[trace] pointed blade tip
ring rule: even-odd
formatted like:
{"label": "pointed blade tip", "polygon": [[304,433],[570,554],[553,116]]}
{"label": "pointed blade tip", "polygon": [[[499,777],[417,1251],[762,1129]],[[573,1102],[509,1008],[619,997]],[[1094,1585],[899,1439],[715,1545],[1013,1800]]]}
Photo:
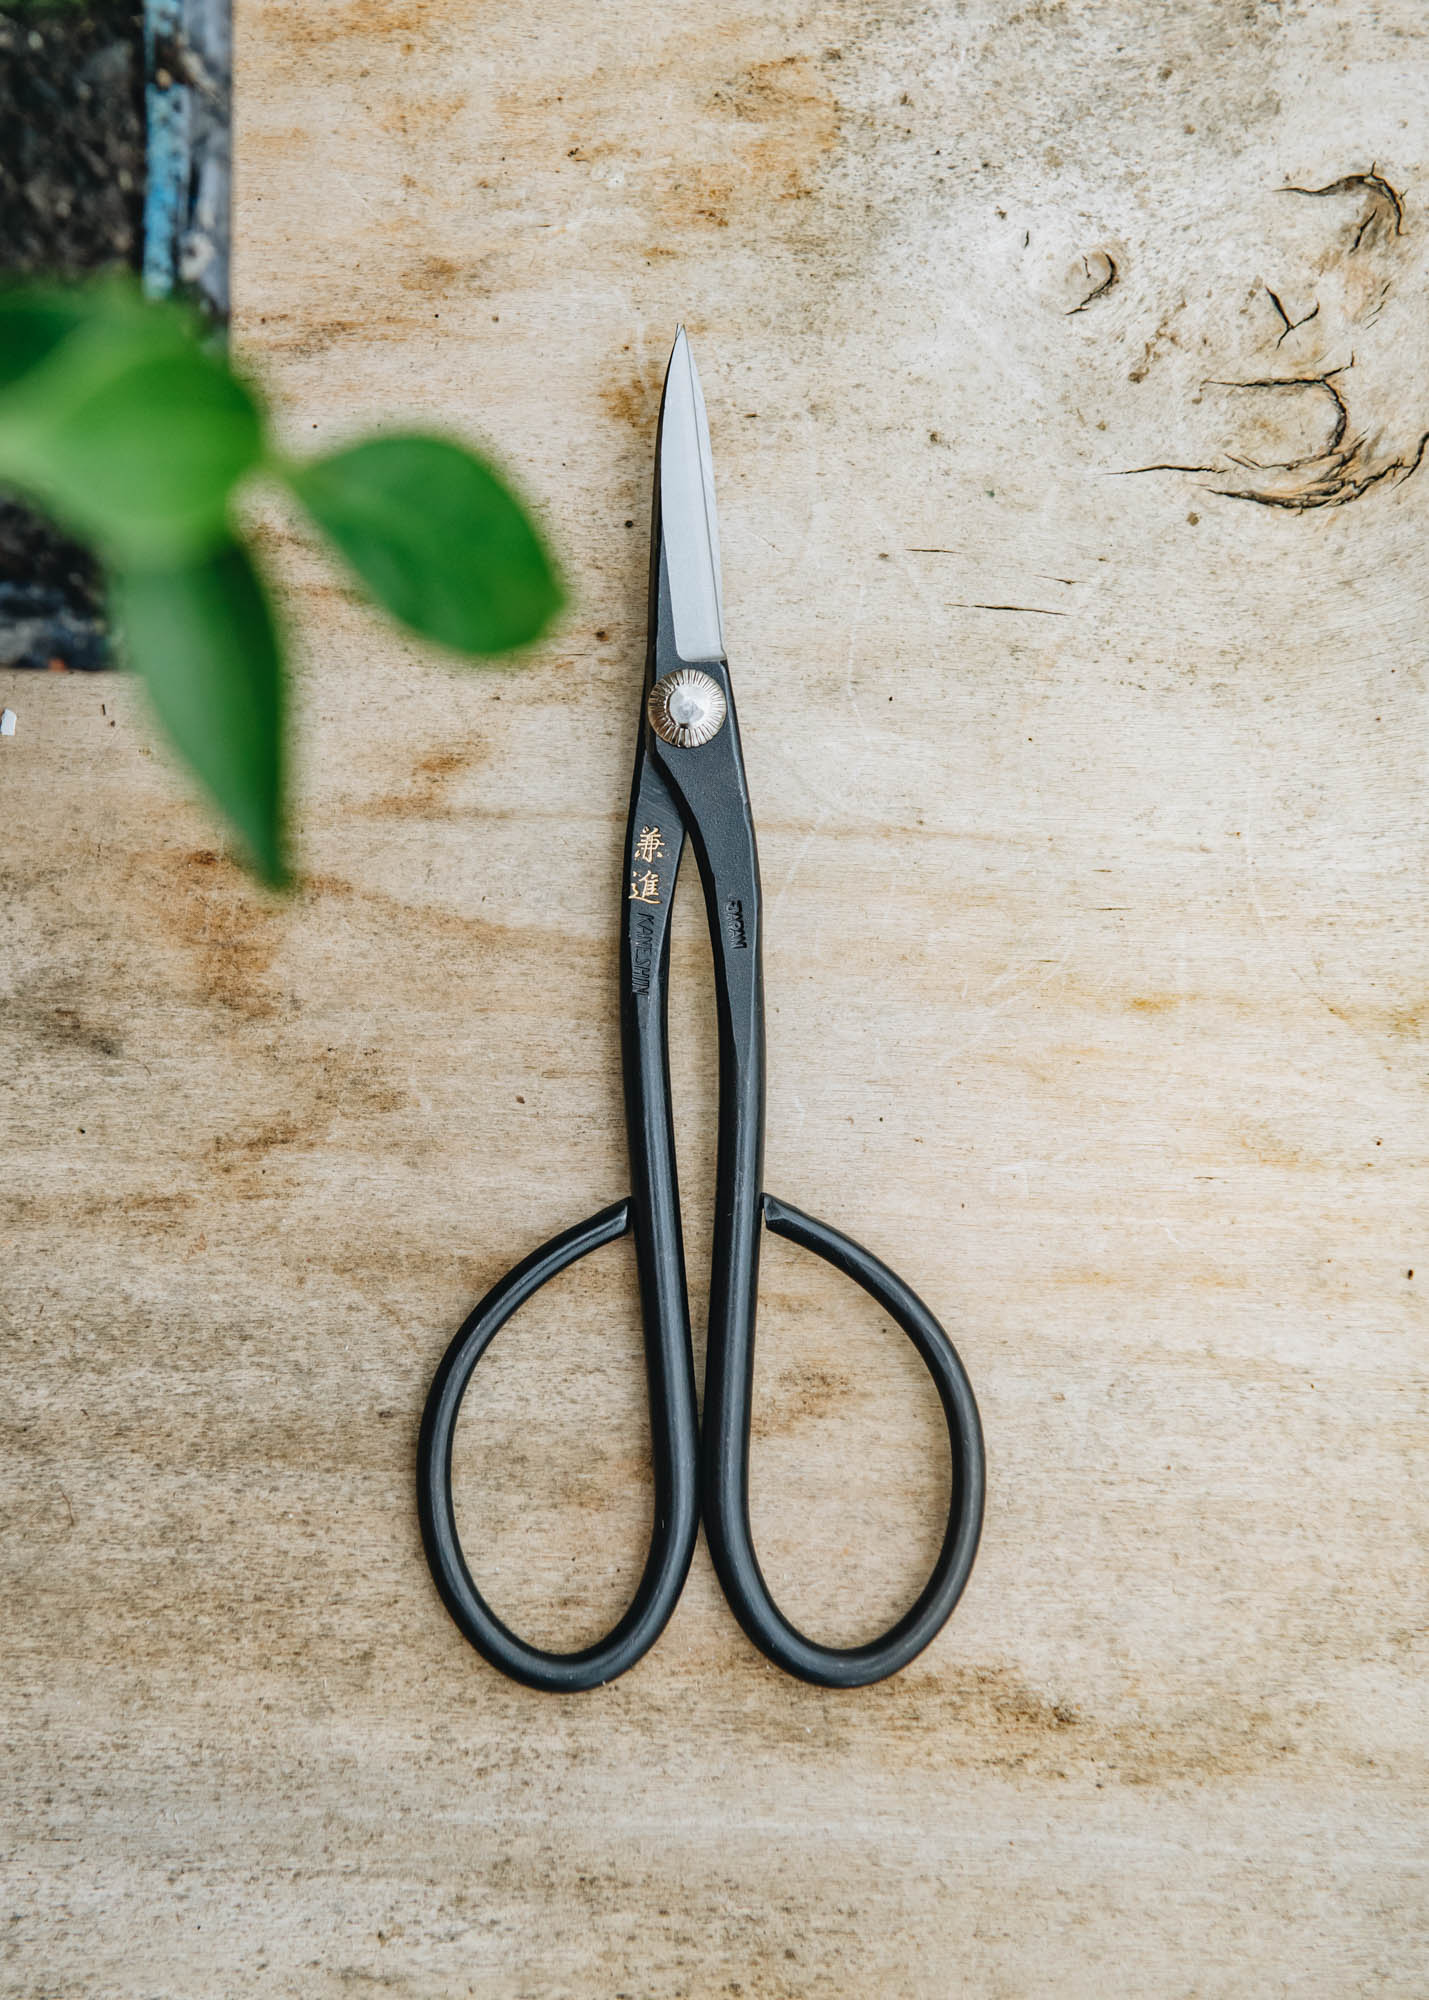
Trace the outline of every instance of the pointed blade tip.
{"label": "pointed blade tip", "polygon": [[[662,531],[667,551],[677,646],[683,659],[723,658],[724,654],[721,577],[710,445],[703,394],[684,322],[679,323],[670,359],[660,425]],[[684,375],[676,375],[675,364],[683,355]]]}

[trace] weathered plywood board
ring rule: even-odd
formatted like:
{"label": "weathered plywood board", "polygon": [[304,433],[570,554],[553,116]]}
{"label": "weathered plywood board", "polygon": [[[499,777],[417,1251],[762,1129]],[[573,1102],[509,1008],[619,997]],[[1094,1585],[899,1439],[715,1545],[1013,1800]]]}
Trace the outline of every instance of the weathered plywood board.
{"label": "weathered plywood board", "polygon": [[[495,447],[547,518],[574,587],[567,625],[525,673],[452,673],[374,624],[276,509],[261,524],[301,650],[301,894],[278,907],[243,886],[151,739],[133,689],[69,676],[7,682],[5,897],[4,1991],[26,1995],[855,1995],[1417,1996],[1425,1990],[1425,688],[1424,258],[1429,50],[1410,0],[1382,4],[535,7],[369,0],[311,9],[254,0],[239,16],[235,332],[297,447],[337,439],[364,419],[450,421]],[[955,1623],[900,1681],[853,1697],[815,1694],[767,1670],[724,1612],[703,1552],[666,1640],[626,1681],[563,1703],[508,1687],[462,1646],[426,1579],[411,1498],[416,1425],[431,1369],[470,1301],[516,1254],[623,1189],[612,921],[642,635],[647,486],[659,374],[677,318],[691,326],[709,399],[721,493],[729,629],[769,892],[770,1186],[869,1240],[945,1314],[979,1389],[992,1471],[984,1553]],[[643,1397],[629,1275],[615,1255],[573,1278],[498,1344],[462,1452],[463,1515],[496,1601],[549,1641],[599,1630],[636,1575],[645,1523]],[[938,1509],[936,1412],[905,1354],[826,1274],[779,1248],[769,1258],[755,1455],[760,1549],[790,1609],[830,1638],[863,1632],[914,1587]],[[702,1256],[714,1111],[707,965],[691,900],[679,939],[676,1062],[692,1244]]]}

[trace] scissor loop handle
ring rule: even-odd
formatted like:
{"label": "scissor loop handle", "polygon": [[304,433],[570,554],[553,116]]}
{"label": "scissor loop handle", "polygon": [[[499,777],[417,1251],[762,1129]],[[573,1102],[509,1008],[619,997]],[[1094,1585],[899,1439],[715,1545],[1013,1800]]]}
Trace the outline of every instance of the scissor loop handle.
{"label": "scissor loop handle", "polygon": [[451,1477],[454,1436],[462,1402],[478,1362],[502,1326],[541,1286],[587,1254],[626,1235],[633,1223],[629,1200],[614,1204],[549,1241],[501,1279],[468,1317],[440,1364],[425,1406],[418,1445],[418,1500],[423,1541],[434,1581],[456,1625],[490,1663],[518,1682],[549,1692],[577,1692],[600,1686],[626,1671],[655,1643],[675,1606],[689,1569],[699,1520],[693,1408],[685,1419],[666,1396],[651,1392],[651,1426],[656,1488],[655,1525],[646,1565],[630,1607],[612,1631],[597,1643],[569,1653],[547,1651],[523,1641],[488,1605],[470,1574],[456,1526]]}
{"label": "scissor loop handle", "polygon": [[[801,1634],[775,1605],[754,1551],[748,1507],[748,1450],[752,1372],[734,1371],[705,1415],[701,1509],[696,1484],[693,1419],[674,1418],[668,1399],[652,1397],[651,1416],[657,1519],[647,1562],[631,1606],[606,1638],[570,1654],[548,1651],[525,1642],[491,1609],[471,1576],[456,1527],[451,1474],[454,1432],[475,1367],[502,1326],[540,1287],[587,1254],[626,1235],[632,1226],[631,1203],[622,1200],[557,1236],[510,1271],[475,1308],[449,1347],[429,1390],[418,1446],[418,1502],[423,1540],[433,1578],[453,1620],[474,1648],[509,1677],[542,1691],[575,1692],[603,1685],[632,1667],[658,1639],[684,1586],[701,1511],[722,1587],[748,1637],[780,1668],[815,1685],[854,1689],[896,1673],[929,1644],[952,1614],[972,1568],[981,1527],[985,1481],[982,1435],[973,1392],[951,1340],[926,1306],[898,1275],[843,1233],[766,1194],[761,1207],[769,1230],[810,1250],[856,1281],[910,1337],[932,1376],[946,1420],[953,1469],[950,1508],[942,1546],[929,1579],[910,1609],[879,1639],[851,1648],[826,1647]],[[665,1433],[678,1420],[681,1435]]]}
{"label": "scissor loop handle", "polygon": [[706,1403],[702,1486],[704,1524],[723,1589],[749,1638],[781,1669],[812,1684],[845,1689],[872,1684],[899,1671],[932,1641],[953,1612],[973,1566],[981,1528],[985,1489],[985,1462],[981,1427],[971,1386],[951,1340],[925,1304],[893,1270],[839,1231],[765,1193],[762,1206],[765,1225],[773,1232],[811,1251],[858,1283],[907,1334],[930,1372],[943,1409],[951,1454],[951,1499],[942,1546],[927,1582],[910,1608],[878,1639],[846,1649],[821,1645],[802,1634],[776,1606],[759,1566],[751,1533],[748,1498],[748,1450],[753,1367],[729,1372],[722,1382],[720,1408]]}

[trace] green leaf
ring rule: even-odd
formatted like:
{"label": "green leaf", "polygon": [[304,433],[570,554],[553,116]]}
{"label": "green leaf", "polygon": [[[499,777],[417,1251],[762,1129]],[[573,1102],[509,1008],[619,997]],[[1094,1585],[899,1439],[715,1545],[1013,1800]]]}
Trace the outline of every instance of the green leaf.
{"label": "green leaf", "polygon": [[[93,543],[118,567],[166,566],[217,546],[226,539],[230,489],[262,455],[261,417],[251,394],[219,356],[204,350],[191,317],[169,306],[141,303],[132,293],[110,284],[24,306],[11,300],[9,356],[20,369],[0,394],[0,478],[29,492],[73,532]],[[82,314],[64,337],[55,339],[60,317],[72,302]]]}
{"label": "green leaf", "polygon": [[143,676],[161,724],[214,803],[239,832],[261,877],[276,887],[284,883],[284,687],[278,639],[263,587],[245,550],[232,540],[197,561],[165,570],[146,568],[113,575],[113,601],[128,663]]}
{"label": "green leaf", "polygon": [[537,531],[512,493],[482,459],[452,442],[421,434],[376,438],[309,465],[281,468],[284,477],[322,530],[346,558],[373,596],[396,618],[422,636],[467,654],[489,655],[522,645],[537,637],[562,603],[561,588]]}
{"label": "green leaf", "polygon": [[82,294],[14,287],[0,293],[0,389],[7,388],[47,356],[88,317],[87,304]]}

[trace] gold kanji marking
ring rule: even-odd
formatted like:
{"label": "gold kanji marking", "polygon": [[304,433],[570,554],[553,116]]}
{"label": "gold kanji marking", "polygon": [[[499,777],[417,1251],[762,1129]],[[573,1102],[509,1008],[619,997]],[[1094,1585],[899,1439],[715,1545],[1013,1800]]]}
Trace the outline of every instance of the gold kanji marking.
{"label": "gold kanji marking", "polygon": [[650,904],[659,904],[659,875],[649,869],[632,874],[629,900]]}
{"label": "gold kanji marking", "polygon": [[664,856],[665,850],[659,826],[643,828],[635,845],[633,857],[635,861],[648,864]]}

